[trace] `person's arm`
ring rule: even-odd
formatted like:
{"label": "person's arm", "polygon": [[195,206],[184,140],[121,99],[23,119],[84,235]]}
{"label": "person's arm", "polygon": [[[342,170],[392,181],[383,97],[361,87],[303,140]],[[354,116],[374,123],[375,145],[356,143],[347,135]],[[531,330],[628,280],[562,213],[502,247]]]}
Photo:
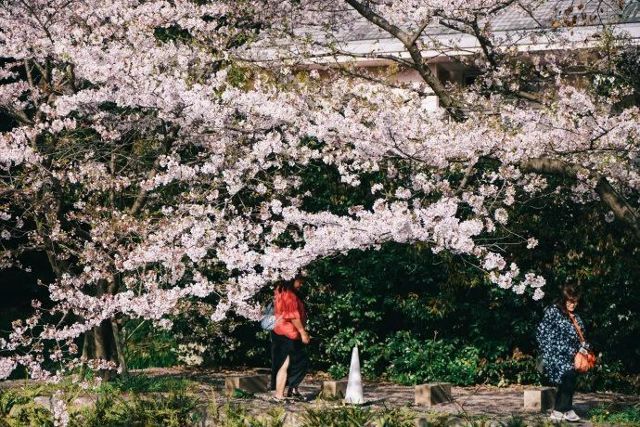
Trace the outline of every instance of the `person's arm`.
{"label": "person's arm", "polygon": [[295,318],[290,320],[291,322],[300,334],[301,335],[301,339],[304,344],[308,344],[310,340],[310,338],[303,325],[300,319],[299,318]]}
{"label": "person's arm", "polygon": [[547,308],[544,313],[543,318],[538,327],[536,336],[541,354],[545,360],[551,359],[558,346],[560,341],[559,321],[560,323],[559,313],[558,309],[552,306]]}

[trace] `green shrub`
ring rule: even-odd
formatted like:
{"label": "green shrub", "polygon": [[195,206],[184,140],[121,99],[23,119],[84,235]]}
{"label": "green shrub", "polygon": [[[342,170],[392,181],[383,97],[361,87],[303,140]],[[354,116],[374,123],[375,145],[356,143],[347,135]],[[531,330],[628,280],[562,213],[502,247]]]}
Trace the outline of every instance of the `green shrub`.
{"label": "green shrub", "polygon": [[324,344],[324,351],[325,357],[333,362],[328,370],[329,374],[335,379],[343,378],[348,372],[353,347],[357,345],[359,350],[362,374],[366,378],[375,378],[381,371],[381,365],[384,365],[384,357],[381,351],[377,336],[372,331],[357,331],[352,327],[345,327],[330,338]]}
{"label": "green shrub", "polygon": [[23,426],[46,427],[53,426],[53,416],[51,412],[41,406],[35,404],[29,395],[19,390],[6,390],[0,389],[0,427],[25,427]]}
{"label": "green shrub", "polygon": [[636,376],[631,376],[624,371],[624,368],[620,362],[610,362],[605,359],[599,359],[595,368],[585,374],[578,377],[578,382],[577,386],[579,390],[588,392],[599,391],[614,391],[637,394],[640,393],[640,377]]}
{"label": "green shrub", "polygon": [[[70,427],[141,427],[151,426],[184,427],[197,425],[204,415],[198,398],[179,390],[168,394],[152,393],[144,396],[132,391],[136,388],[147,390],[154,387],[142,387],[140,383],[133,383],[124,384],[121,390],[114,387],[98,389],[98,397],[94,406],[81,409],[69,407]],[[43,389],[35,387],[20,390],[0,391],[0,427],[46,427],[54,425],[53,414],[47,409],[34,403],[33,396],[42,394]],[[70,400],[74,394],[67,394],[65,399]],[[122,394],[124,389],[128,394]]]}
{"label": "green shrub", "polygon": [[527,425],[526,421],[520,416],[511,416],[509,419],[504,422],[501,423],[502,427],[526,427]]}
{"label": "green shrub", "polygon": [[475,383],[480,363],[479,350],[470,346],[459,346],[452,342],[447,342],[443,340],[437,340],[421,341],[412,336],[410,332],[402,331],[389,338],[385,344],[385,357],[390,363],[386,371],[388,378],[402,384],[415,384],[433,381],[445,381],[460,385],[467,385]]}
{"label": "green shrub", "polygon": [[177,343],[173,334],[169,331],[162,330],[154,327],[149,321],[130,320],[125,323],[123,333],[126,338],[125,345],[125,353],[129,369],[142,369],[152,367],[164,367],[175,366],[178,362],[175,350]]}
{"label": "green shrub", "polygon": [[541,375],[536,369],[536,360],[533,356],[527,355],[519,355],[515,357],[501,358],[494,360],[483,360],[479,369],[477,379],[478,382],[491,384],[499,386],[507,386],[511,384],[539,384],[541,381]]}
{"label": "green shrub", "polygon": [[32,403],[16,405],[10,417],[5,417],[5,421],[9,427],[23,427],[27,426],[32,427],[53,427],[54,423],[53,416],[51,412],[43,407]]}

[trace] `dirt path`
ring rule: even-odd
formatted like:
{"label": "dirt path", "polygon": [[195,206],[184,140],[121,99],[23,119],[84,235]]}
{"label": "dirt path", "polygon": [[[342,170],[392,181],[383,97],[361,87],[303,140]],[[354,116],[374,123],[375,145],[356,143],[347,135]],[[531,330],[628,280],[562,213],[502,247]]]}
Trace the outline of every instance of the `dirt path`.
{"label": "dirt path", "polygon": [[[370,402],[365,406],[373,408],[407,408],[416,414],[417,421],[422,417],[428,420],[443,414],[448,416],[448,425],[469,424],[470,420],[485,420],[480,425],[492,426],[507,421],[513,417],[520,417],[529,425],[540,425],[548,419],[548,414],[523,411],[523,396],[524,386],[513,386],[502,388],[491,386],[461,387],[452,387],[453,402],[427,407],[414,405],[414,387],[381,382],[364,382],[365,401]],[[152,377],[184,378],[193,382],[192,390],[202,396],[202,404],[222,407],[229,402],[244,407],[250,414],[261,415],[282,406],[282,402],[272,402],[270,393],[258,393],[253,398],[243,399],[228,398],[224,393],[224,381],[227,376],[254,374],[255,370],[228,371],[192,370],[177,368],[157,368],[135,371],[134,375],[142,374]],[[299,390],[307,397],[307,402],[285,402],[284,407],[287,414],[285,426],[290,427],[298,427],[300,415],[310,409],[341,407],[343,402],[336,400],[325,400],[318,397],[321,387],[322,381],[328,379],[325,374],[308,375]],[[582,417],[586,418],[590,409],[603,404],[624,406],[640,405],[640,396],[633,396],[614,393],[577,393],[574,400],[575,411]],[[22,380],[0,381],[0,388],[11,387],[20,387],[35,382]],[[584,426],[593,426],[589,421],[573,425]],[[418,426],[429,424],[417,422]]]}
{"label": "dirt path", "polygon": [[[495,421],[503,421],[515,416],[523,417],[528,423],[535,424],[546,419],[546,414],[526,412],[523,407],[523,396],[524,386],[513,386],[502,388],[491,386],[461,387],[452,387],[453,402],[434,406],[429,408],[414,405],[414,387],[381,382],[364,382],[364,394],[371,407],[406,407],[420,415],[431,416],[435,413],[450,414],[462,420],[465,416],[483,416]],[[177,368],[169,370],[145,370],[146,375],[186,377],[198,383],[202,390],[210,395],[215,395],[221,404],[229,400],[222,393],[225,376],[246,374],[252,371],[188,371]],[[577,393],[574,402],[576,412],[582,417],[586,417],[590,409],[602,404],[612,404],[627,405],[640,404],[640,396],[632,396],[615,393]],[[340,401],[328,401],[316,398],[320,390],[322,381],[326,377],[316,375],[307,377],[300,389],[310,402],[291,402],[284,405],[287,412],[295,419],[296,415],[310,408],[341,405]],[[231,401],[248,407],[251,412],[257,414],[264,413],[280,404],[269,401],[270,393],[256,394],[255,399],[231,399]],[[572,425],[592,426],[588,421]]]}

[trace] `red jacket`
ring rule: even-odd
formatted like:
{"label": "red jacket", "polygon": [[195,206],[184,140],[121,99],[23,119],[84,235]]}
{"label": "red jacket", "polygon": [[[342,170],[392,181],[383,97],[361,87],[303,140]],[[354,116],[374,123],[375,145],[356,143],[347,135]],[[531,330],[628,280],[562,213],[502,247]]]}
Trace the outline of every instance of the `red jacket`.
{"label": "red jacket", "polygon": [[273,330],[274,333],[285,336],[291,339],[296,340],[301,339],[300,333],[291,322],[292,319],[299,319],[303,325],[306,321],[306,314],[304,304],[294,291],[288,290],[280,291],[276,289],[274,296],[274,312],[276,319],[276,325]]}

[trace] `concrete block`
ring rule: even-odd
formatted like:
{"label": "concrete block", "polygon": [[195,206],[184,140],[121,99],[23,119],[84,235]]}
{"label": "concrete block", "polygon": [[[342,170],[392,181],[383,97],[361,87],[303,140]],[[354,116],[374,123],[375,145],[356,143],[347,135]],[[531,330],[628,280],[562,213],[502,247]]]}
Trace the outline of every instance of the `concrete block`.
{"label": "concrete block", "polygon": [[322,396],[331,398],[335,397],[336,398],[345,398],[348,381],[346,380],[336,380],[334,381],[323,381],[322,386]]}
{"label": "concrete block", "polygon": [[448,403],[452,401],[451,392],[451,384],[445,383],[431,383],[427,384],[415,385],[415,404],[429,406],[442,403]]}
{"label": "concrete block", "polygon": [[232,395],[235,389],[239,389],[249,393],[263,393],[268,391],[271,379],[270,375],[247,375],[245,376],[233,376],[225,378],[225,391],[227,395]]}
{"label": "concrete block", "polygon": [[543,412],[553,408],[555,400],[556,391],[555,388],[549,387],[542,388],[530,389],[524,391],[524,410],[531,411]]}

